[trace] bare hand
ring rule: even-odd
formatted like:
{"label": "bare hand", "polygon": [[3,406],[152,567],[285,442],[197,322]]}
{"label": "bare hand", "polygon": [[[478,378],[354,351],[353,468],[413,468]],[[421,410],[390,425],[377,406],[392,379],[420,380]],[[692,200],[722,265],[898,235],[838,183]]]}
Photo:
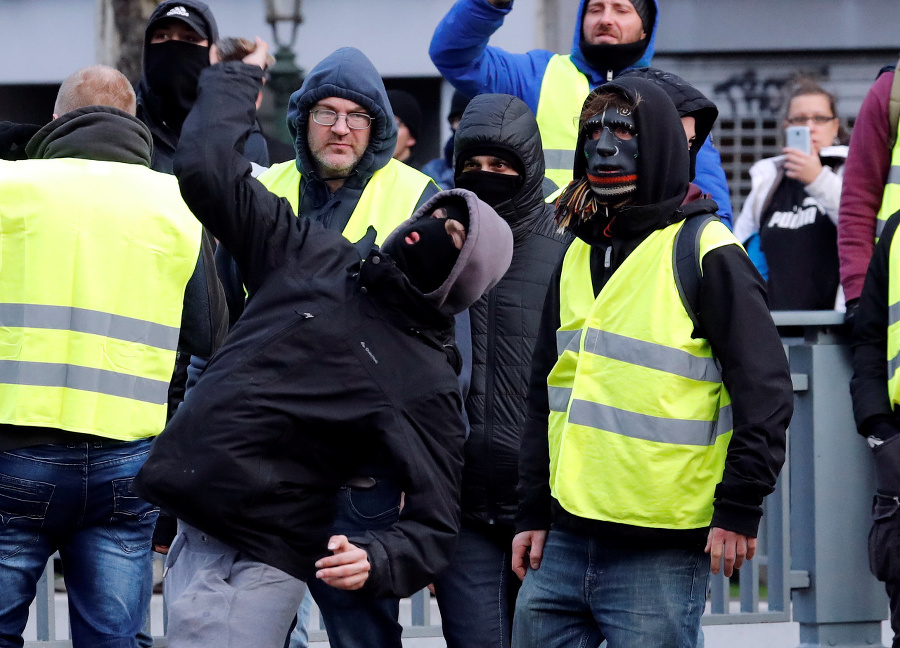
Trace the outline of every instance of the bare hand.
{"label": "bare hand", "polygon": [[154,544],[152,548],[154,552],[164,555],[168,553],[170,548],[169,545]]}
{"label": "bare hand", "polygon": [[367,554],[364,550],[350,543],[345,535],[336,535],[329,538],[328,547],[334,555],[323,558],[315,563],[317,570],[316,577],[335,588],[345,590],[356,590],[362,588],[368,578],[371,567]]}
{"label": "bare hand", "polygon": [[719,528],[713,527],[709,532],[707,544],[704,551],[710,555],[711,561],[711,572],[717,575],[723,569],[725,577],[731,577],[734,571],[741,568],[745,560],[750,560],[754,557],[757,546],[757,539]]}
{"label": "bare hand", "polygon": [[[523,581],[529,567],[533,570],[539,569],[548,532],[547,530],[533,530],[521,532],[515,535],[512,545],[512,558],[511,565],[514,573]],[[526,555],[528,559],[526,564]]]}
{"label": "bare hand", "polygon": [[254,51],[246,56],[242,60],[243,62],[252,65],[256,65],[265,71],[267,64],[266,60],[269,48],[267,43],[259,37],[255,37],[255,47]]}
{"label": "bare hand", "polygon": [[814,150],[812,154],[808,155],[798,149],[792,148],[784,148],[785,160],[784,165],[785,175],[791,179],[795,179],[807,185],[813,182],[819,174],[823,168],[820,159],[818,155],[818,151]]}

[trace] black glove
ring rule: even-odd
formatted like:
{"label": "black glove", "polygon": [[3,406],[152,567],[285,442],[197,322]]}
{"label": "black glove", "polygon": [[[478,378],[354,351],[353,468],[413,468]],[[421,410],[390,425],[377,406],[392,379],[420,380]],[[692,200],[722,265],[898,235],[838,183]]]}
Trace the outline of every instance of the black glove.
{"label": "black glove", "polygon": [[845,305],[846,309],[844,317],[844,323],[848,334],[852,334],[857,312],[859,307],[859,298],[847,300]]}

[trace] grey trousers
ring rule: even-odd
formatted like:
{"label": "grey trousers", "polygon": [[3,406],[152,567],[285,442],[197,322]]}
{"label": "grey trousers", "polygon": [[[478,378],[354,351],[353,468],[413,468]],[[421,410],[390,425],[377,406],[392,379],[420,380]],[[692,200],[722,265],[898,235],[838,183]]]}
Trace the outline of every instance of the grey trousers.
{"label": "grey trousers", "polygon": [[165,594],[169,613],[167,635],[169,648],[282,648],[294,617],[306,591],[305,583],[274,567],[252,560],[224,543],[188,525],[179,522],[179,532],[172,545],[166,561]]}

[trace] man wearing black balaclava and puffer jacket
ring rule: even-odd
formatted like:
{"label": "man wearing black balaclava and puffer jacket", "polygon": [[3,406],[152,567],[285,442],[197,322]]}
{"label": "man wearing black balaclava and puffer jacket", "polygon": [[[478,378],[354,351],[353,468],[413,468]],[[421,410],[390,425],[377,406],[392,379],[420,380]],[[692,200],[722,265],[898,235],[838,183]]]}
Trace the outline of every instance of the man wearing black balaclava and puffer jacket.
{"label": "man wearing black balaclava and puffer jacket", "polygon": [[494,208],[512,228],[514,239],[512,265],[496,286],[467,310],[469,326],[458,325],[456,339],[461,349],[472,348],[470,385],[464,401],[470,435],[466,441],[462,488],[462,524],[459,540],[449,566],[434,584],[441,613],[442,627],[448,648],[508,648],[513,609],[519,582],[510,569],[510,553],[514,527],[519,440],[529,376],[529,365],[548,281],[570,236],[557,233],[552,207],[543,200],[544,163],[538,125],[531,110],[520,99],[504,93],[475,96],[466,109],[455,134],[455,185],[470,190]]}
{"label": "man wearing black balaclava and puffer jacket", "polygon": [[597,645],[605,638],[615,648],[644,646],[690,648],[697,646],[709,572],[729,575],[754,555],[763,497],[772,491],[784,460],[785,431],[792,412],[792,386],[783,348],[768,310],[762,280],[733,236],[716,218],[704,225],[698,237],[699,291],[696,310],[686,306],[676,284],[673,263],[676,236],[688,220],[716,212],[715,202],[701,199],[682,204],[688,191],[689,159],[684,130],[672,102],[658,86],[642,79],[622,78],[600,87],[587,98],[580,119],[573,180],[557,202],[557,222],[576,236],[551,280],[534,355],[520,460],[519,507],[513,551],[513,568],[524,580],[516,606],[512,643],[519,648]]}

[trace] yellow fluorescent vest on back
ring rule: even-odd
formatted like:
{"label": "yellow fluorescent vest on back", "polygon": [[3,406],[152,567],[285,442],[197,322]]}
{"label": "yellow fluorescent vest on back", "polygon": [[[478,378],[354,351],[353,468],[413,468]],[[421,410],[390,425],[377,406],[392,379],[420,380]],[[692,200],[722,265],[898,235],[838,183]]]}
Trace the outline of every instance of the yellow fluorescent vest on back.
{"label": "yellow fluorescent vest on back", "polygon": [[[351,243],[362,239],[371,224],[377,232],[375,243],[380,245],[391,231],[411,216],[422,194],[432,178],[392,158],[386,166],[375,172],[363,191],[358,203],[342,233]],[[257,179],[272,192],[289,200],[295,214],[298,214],[300,174],[294,160],[274,165]]]}
{"label": "yellow fluorescent vest on back", "polygon": [[202,227],[182,201],[175,178],[139,165],[76,159],[55,159],[0,163],[0,363],[0,423],[53,428],[129,441],[159,434],[165,424],[168,385],[172,375],[181,322],[185,288],[198,263]]}
{"label": "yellow fluorescent vest on back", "polygon": [[[682,222],[652,233],[618,268],[595,300],[591,286],[590,247],[577,238],[565,255],[560,286],[560,328],[557,333],[559,359],[548,377],[550,405],[549,435],[551,492],[567,512],[580,517],[652,528],[687,529],[706,527],[711,521],[715,486],[721,481],[725,457],[732,431],[730,401],[708,341],[691,338],[693,327],[674,283],[673,243]],[[738,243],[724,225],[714,220],[703,229],[700,249],[701,257],[714,248]]]}
{"label": "yellow fluorescent vest on back", "polygon": [[900,139],[899,137],[892,151],[891,164],[888,173],[888,177],[884,189],[883,197],[881,206],[877,215],[876,232],[876,241],[881,235],[887,220],[896,212],[900,209]]}
{"label": "yellow fluorescent vest on back", "polygon": [[577,141],[579,119],[583,103],[591,89],[588,78],[578,70],[567,55],[555,55],[550,59],[542,81],[536,116],[542,140],[547,176],[561,188],[566,186],[572,180],[575,149]]}

